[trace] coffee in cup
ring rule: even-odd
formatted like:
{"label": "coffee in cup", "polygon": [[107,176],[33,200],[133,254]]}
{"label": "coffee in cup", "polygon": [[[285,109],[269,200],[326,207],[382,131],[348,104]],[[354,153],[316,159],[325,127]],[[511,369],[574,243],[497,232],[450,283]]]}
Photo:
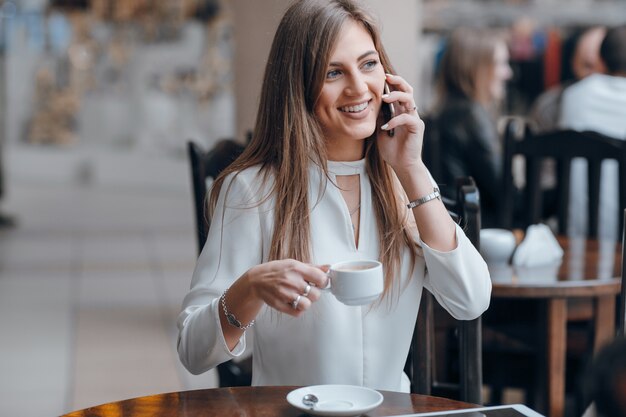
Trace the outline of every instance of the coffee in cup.
{"label": "coffee in cup", "polygon": [[329,284],[324,290],[330,290],[337,299],[343,303],[350,306],[355,306],[368,304],[379,298],[383,291],[384,287],[384,281],[382,264],[380,262],[371,260],[358,260],[342,262],[332,265],[328,273],[329,279]]}
{"label": "coffee in cup", "polygon": [[339,271],[356,271],[369,269],[372,267],[369,265],[353,265],[349,264],[349,265],[342,266],[336,269]]}

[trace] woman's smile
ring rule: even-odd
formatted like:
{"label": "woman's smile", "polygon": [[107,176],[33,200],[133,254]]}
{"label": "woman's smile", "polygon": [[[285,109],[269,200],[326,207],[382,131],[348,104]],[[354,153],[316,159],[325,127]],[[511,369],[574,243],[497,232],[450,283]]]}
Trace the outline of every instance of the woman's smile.
{"label": "woman's smile", "polygon": [[364,110],[368,108],[369,100],[360,104],[354,105],[348,105],[340,108],[340,111],[348,113],[360,113],[364,111]]}
{"label": "woman's smile", "polygon": [[368,100],[359,104],[351,105],[347,105],[339,108],[339,111],[343,113],[347,117],[353,119],[360,120],[368,116],[368,113],[374,110],[369,106],[372,100]]}

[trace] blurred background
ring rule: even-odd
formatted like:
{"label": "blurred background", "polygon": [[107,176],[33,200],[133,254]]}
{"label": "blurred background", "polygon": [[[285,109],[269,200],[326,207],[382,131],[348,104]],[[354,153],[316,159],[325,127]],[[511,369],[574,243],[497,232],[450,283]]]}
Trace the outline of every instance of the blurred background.
{"label": "blurred background", "polygon": [[[180,367],[176,354],[176,316],[194,268],[196,249],[189,171],[184,148],[190,138],[208,148],[221,138],[233,137],[243,142],[244,133],[253,126],[259,83],[273,30],[289,0],[233,1],[205,0],[0,0],[0,215],[0,415],[53,416],[97,404],[154,393],[216,386],[214,373],[193,377]],[[508,30],[513,75],[502,113],[523,116],[540,93],[561,81],[565,40],[582,26],[623,24],[626,20],[625,0],[405,0],[399,1],[367,0],[381,16],[386,44],[399,72],[413,83],[420,112],[434,105],[434,74],[445,36],[458,25],[487,26]]]}

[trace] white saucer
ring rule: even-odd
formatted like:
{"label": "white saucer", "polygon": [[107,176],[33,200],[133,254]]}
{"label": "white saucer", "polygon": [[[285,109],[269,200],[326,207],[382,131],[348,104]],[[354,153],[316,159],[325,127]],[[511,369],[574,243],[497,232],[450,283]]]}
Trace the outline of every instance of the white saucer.
{"label": "white saucer", "polygon": [[[357,416],[372,410],[379,406],[383,401],[383,396],[378,391],[365,387],[349,385],[318,385],[300,388],[292,391],[285,397],[291,405],[311,415],[326,416]],[[313,394],[320,400],[313,409],[308,407],[303,404],[302,399],[307,394]]]}

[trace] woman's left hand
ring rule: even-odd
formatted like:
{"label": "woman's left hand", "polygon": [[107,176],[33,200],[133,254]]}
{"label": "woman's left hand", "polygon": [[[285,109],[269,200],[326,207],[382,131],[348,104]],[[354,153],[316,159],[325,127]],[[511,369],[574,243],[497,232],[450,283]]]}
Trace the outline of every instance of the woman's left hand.
{"label": "woman's left hand", "polygon": [[[422,163],[421,156],[424,131],[424,122],[419,118],[413,95],[413,88],[400,76],[386,74],[386,81],[392,88],[390,94],[383,96],[383,106],[393,102],[395,110],[395,117],[388,121],[382,126],[377,135],[378,147],[383,158],[397,173],[409,170]],[[394,136],[390,137],[387,132],[391,129],[395,130]]]}

